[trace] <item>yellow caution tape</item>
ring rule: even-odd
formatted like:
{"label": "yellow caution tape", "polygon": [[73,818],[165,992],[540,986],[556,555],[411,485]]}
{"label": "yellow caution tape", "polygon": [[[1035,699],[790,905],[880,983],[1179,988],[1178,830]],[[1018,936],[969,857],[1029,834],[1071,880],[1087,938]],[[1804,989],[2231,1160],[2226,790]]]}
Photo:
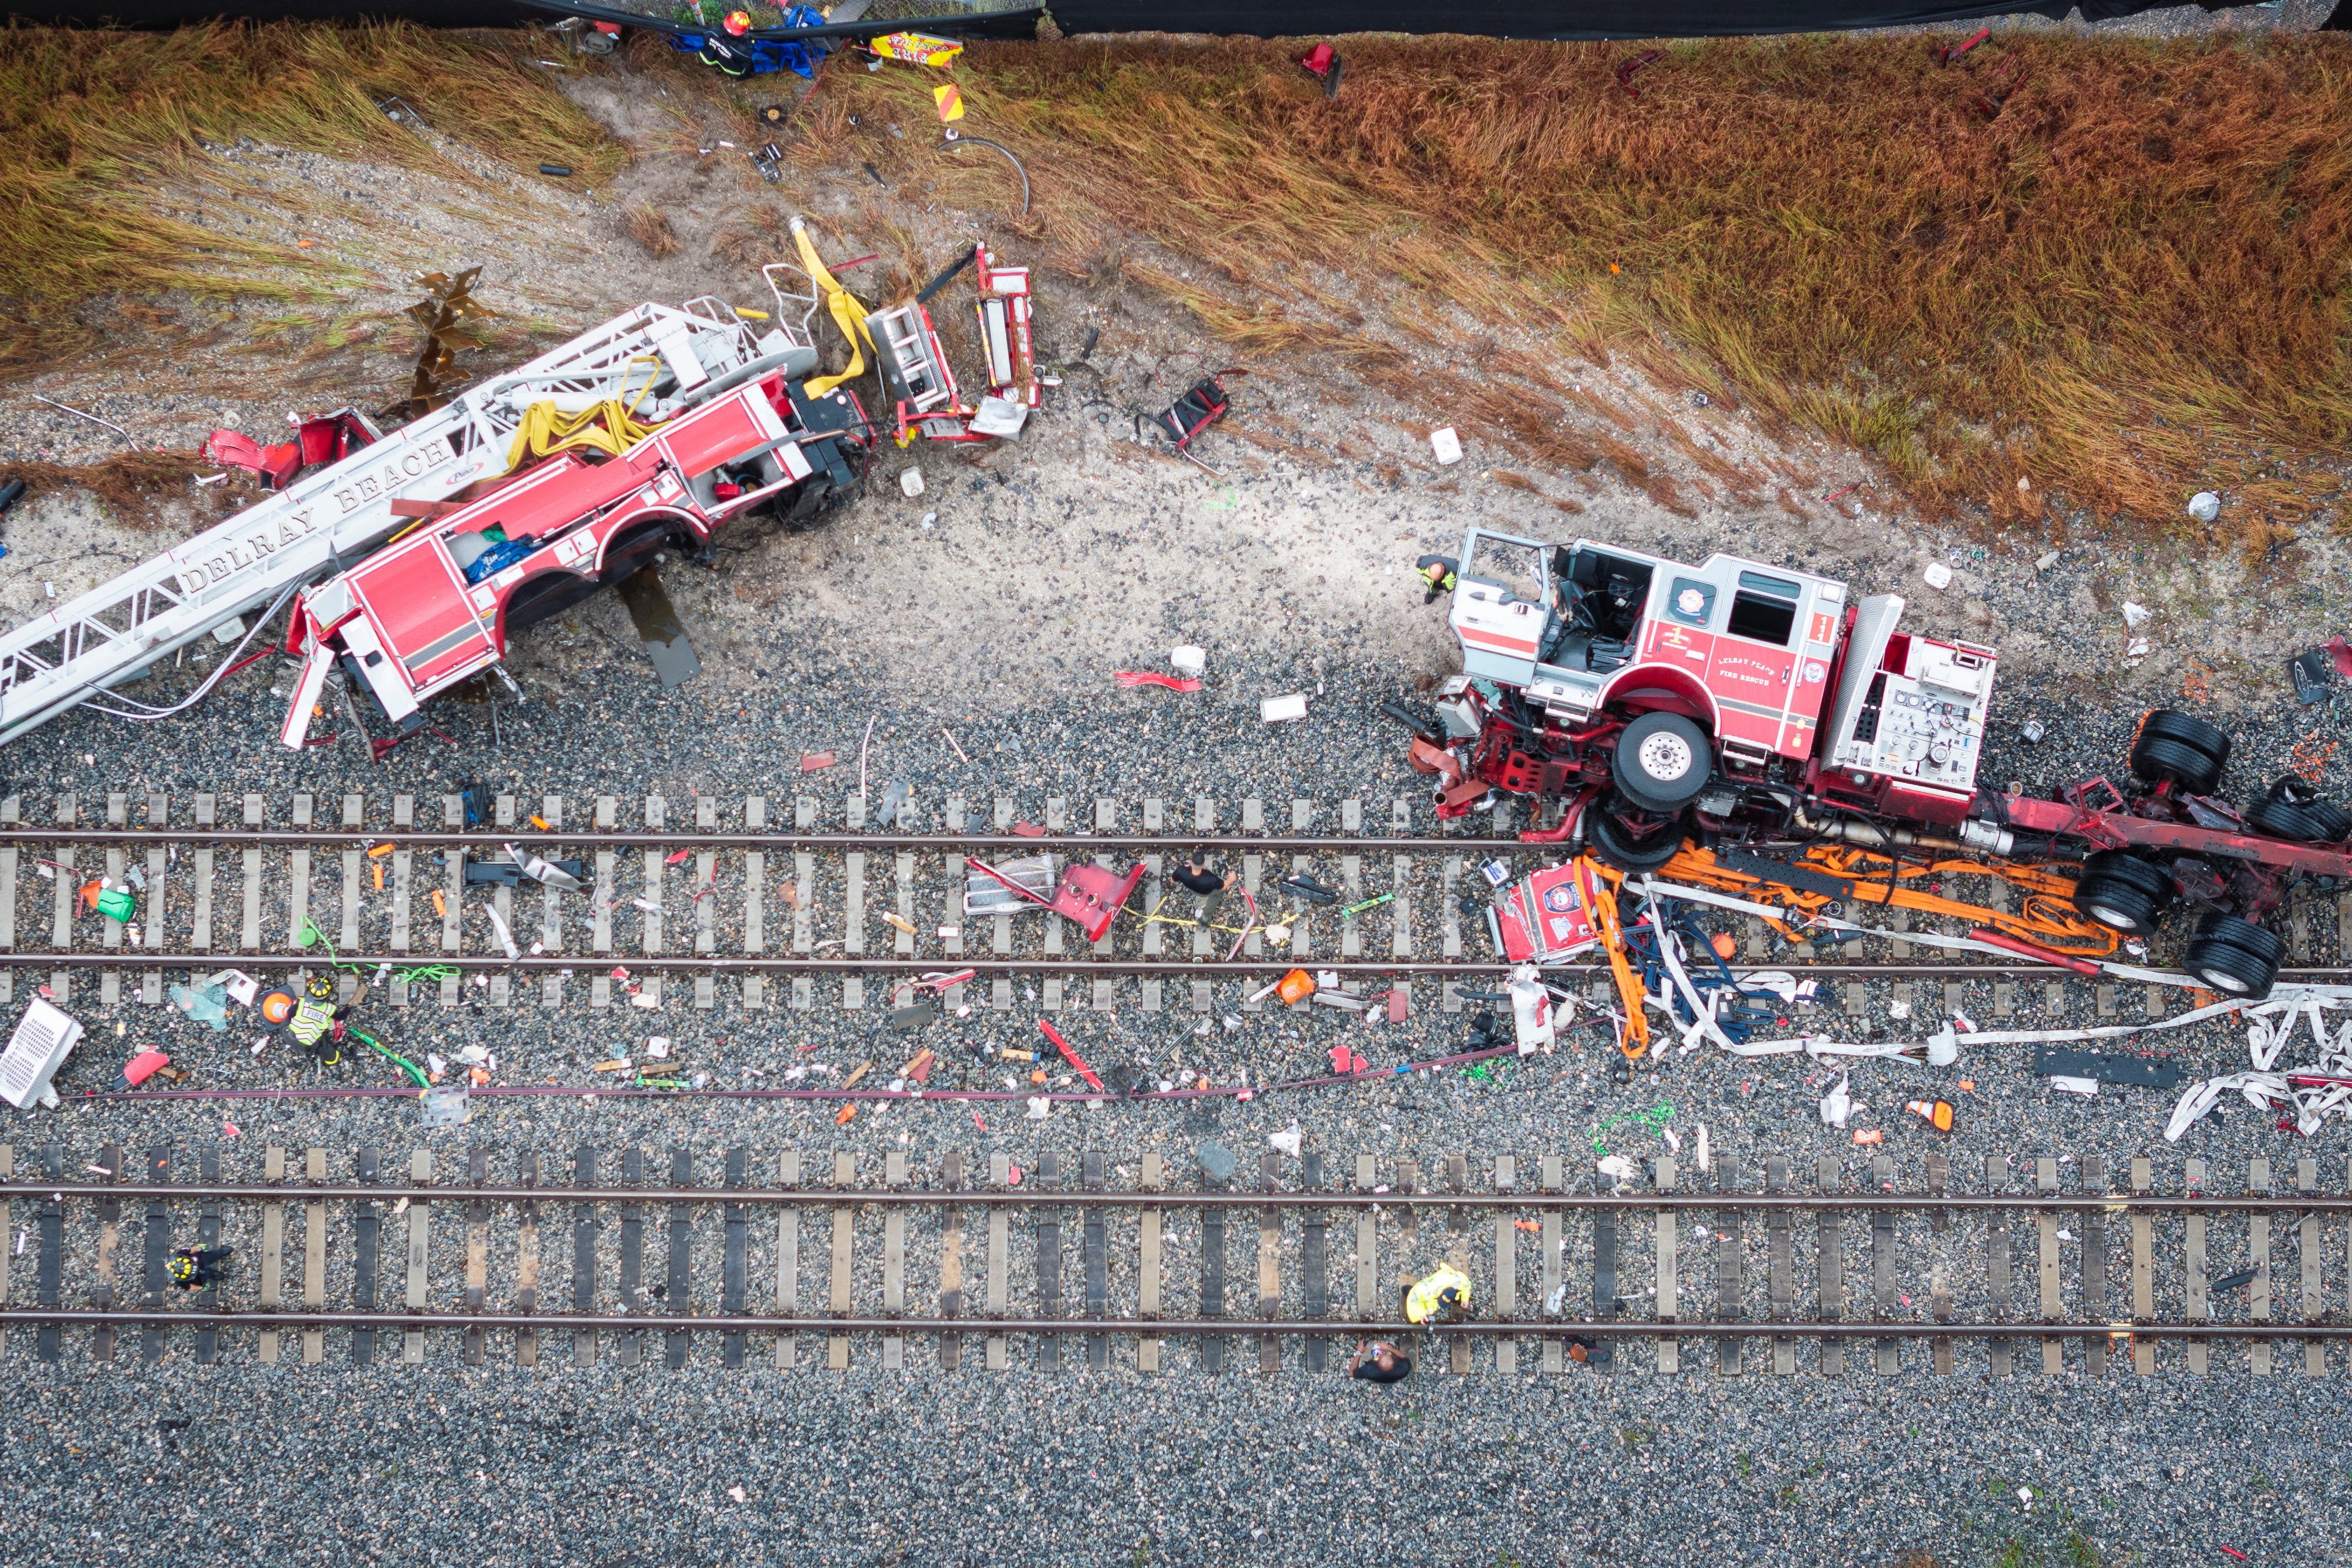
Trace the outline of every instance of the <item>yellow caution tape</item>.
{"label": "yellow caution tape", "polygon": [[812,379],[803,384],[806,395],[815,399],[864,373],[863,349],[872,346],[865,308],[833,277],[819,257],[804,228],[795,220],[793,237],[805,271],[825,298],[829,312],[852,350],[852,358],[847,369],[836,375]]}

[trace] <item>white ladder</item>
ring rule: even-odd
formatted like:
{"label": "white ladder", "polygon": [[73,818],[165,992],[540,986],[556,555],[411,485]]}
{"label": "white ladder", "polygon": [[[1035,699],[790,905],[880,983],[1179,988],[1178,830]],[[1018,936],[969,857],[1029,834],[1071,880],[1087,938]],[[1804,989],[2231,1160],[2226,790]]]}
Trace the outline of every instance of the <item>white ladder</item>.
{"label": "white ladder", "polygon": [[739,373],[777,356],[776,333],[758,341],[745,326],[649,303],[638,306],[510,371],[493,376],[435,411],[107,583],[0,636],[0,745],[129,679],[229,620],[275,601],[288,588],[348,567],[410,520],[393,503],[437,501],[478,480],[509,472],[509,445],[530,403],[549,399],[569,412],[671,382],[673,394],[642,399],[637,417],[660,418],[742,379]]}

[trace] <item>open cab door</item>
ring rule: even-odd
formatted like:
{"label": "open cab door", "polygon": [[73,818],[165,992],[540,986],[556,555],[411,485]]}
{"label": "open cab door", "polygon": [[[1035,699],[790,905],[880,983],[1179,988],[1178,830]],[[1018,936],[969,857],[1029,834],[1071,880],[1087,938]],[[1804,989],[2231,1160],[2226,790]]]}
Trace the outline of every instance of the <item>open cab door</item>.
{"label": "open cab door", "polygon": [[1473,528],[1466,534],[1449,622],[1463,648],[1465,673],[1521,689],[1530,683],[1550,622],[1551,610],[1544,568],[1549,548],[1532,540]]}

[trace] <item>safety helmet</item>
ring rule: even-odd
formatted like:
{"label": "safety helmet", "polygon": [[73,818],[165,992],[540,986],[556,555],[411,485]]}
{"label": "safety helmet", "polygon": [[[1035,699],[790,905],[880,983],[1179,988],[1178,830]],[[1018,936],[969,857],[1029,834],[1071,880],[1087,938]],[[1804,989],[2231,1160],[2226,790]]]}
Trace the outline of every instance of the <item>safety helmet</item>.
{"label": "safety helmet", "polygon": [[292,1015],[296,1007],[295,998],[282,991],[273,991],[264,996],[258,1005],[265,1019],[271,1024],[284,1024]]}
{"label": "safety helmet", "polygon": [[335,985],[331,977],[321,975],[311,977],[306,988],[307,995],[313,1000],[324,1003],[333,999],[335,993]]}
{"label": "safety helmet", "polygon": [[1439,1299],[1442,1303],[1450,1306],[1460,1305],[1461,1294],[1459,1289],[1450,1285],[1445,1287],[1440,1291]]}
{"label": "safety helmet", "polygon": [[751,27],[752,19],[746,11],[735,10],[728,14],[722,25],[730,36],[740,37],[745,35]]}

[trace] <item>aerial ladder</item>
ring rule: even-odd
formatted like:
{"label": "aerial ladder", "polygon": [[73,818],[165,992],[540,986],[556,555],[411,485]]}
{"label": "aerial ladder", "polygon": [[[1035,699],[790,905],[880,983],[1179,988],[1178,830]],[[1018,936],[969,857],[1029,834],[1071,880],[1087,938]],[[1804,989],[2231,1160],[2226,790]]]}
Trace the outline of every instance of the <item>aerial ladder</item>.
{"label": "aerial ladder", "polygon": [[[196,640],[218,632],[223,642],[248,639],[305,584],[348,567],[438,504],[514,466],[511,447],[528,408],[545,402],[570,414],[616,398],[647,422],[665,420],[729,389],[772,372],[805,376],[818,360],[807,328],[816,294],[798,295],[767,268],[779,309],[772,325],[759,332],[722,301],[705,296],[677,308],[645,302],[513,370],[494,375],[406,425],[385,434],[354,409],[331,417],[357,451],[302,473],[265,500],[100,587],[0,635],[0,745],[142,675]],[[116,694],[121,717],[159,718],[195,700],[160,708]]]}

